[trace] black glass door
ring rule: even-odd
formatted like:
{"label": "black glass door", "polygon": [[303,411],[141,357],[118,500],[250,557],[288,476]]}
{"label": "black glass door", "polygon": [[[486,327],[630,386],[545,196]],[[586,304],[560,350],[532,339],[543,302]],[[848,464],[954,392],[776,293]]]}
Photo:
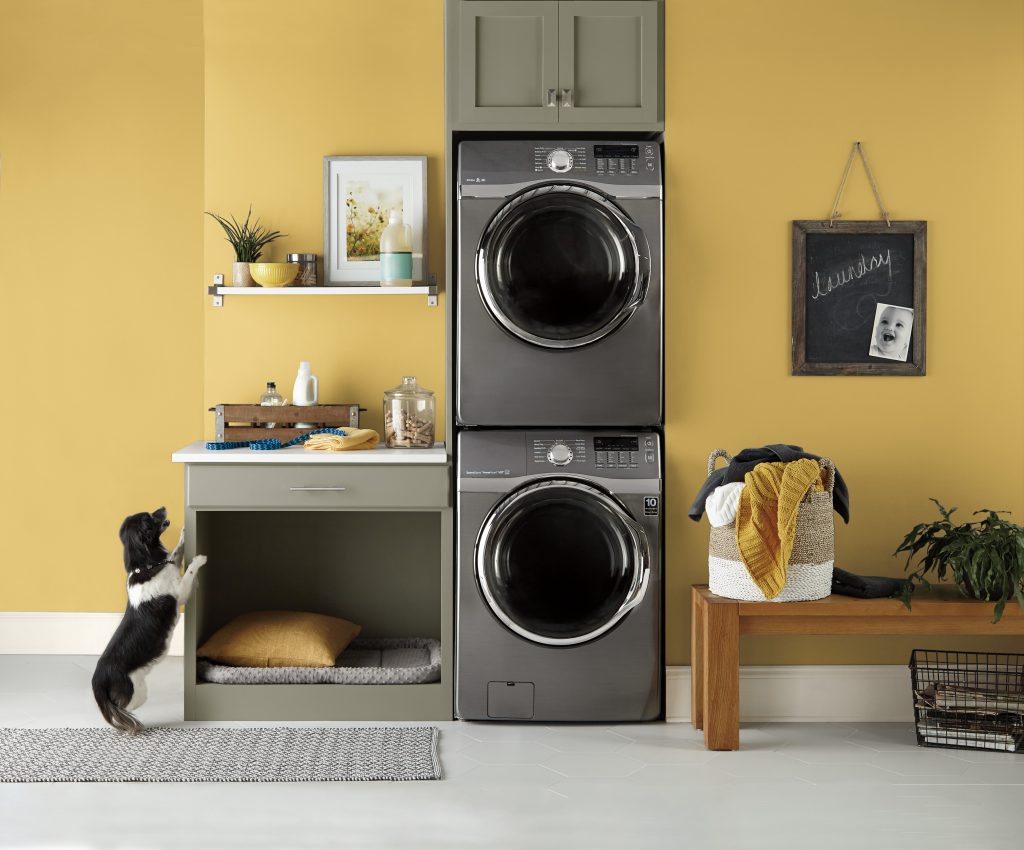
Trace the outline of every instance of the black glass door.
{"label": "black glass door", "polygon": [[610,200],[580,186],[543,186],[518,195],[497,213],[483,234],[477,258],[477,276],[481,294],[492,316],[511,333],[533,344],[556,348],[573,347],[594,342],[619,327],[643,299],[649,275],[649,251],[645,237]]}
{"label": "black glass door", "polygon": [[615,501],[600,491],[568,481],[554,481],[525,488],[499,505],[482,532],[477,554],[477,577],[485,598],[497,617],[522,636],[545,643],[582,643],[608,630],[634,605],[645,574],[644,542]]}

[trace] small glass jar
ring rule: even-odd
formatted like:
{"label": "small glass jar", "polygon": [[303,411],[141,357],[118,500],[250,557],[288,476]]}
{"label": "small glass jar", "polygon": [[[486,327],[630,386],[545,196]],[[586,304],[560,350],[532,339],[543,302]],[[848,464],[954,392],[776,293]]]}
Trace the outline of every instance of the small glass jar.
{"label": "small glass jar", "polygon": [[287,255],[287,262],[299,264],[299,270],[294,280],[287,286],[296,287],[315,287],[319,285],[317,277],[317,255],[313,253],[292,253]]}
{"label": "small glass jar", "polygon": [[402,380],[402,384],[384,392],[384,411],[385,445],[389,448],[431,448],[434,442],[435,420],[435,403],[434,392],[419,386],[414,376],[405,376]]}

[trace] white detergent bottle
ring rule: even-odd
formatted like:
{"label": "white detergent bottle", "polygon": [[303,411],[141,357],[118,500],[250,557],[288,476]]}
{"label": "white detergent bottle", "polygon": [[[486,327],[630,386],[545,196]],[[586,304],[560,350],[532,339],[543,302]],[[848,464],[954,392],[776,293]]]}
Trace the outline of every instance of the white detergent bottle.
{"label": "white detergent bottle", "polygon": [[389,217],[389,223],[382,233],[380,243],[380,269],[382,286],[412,286],[412,226],[402,223],[402,211],[391,209]]}
{"label": "white detergent bottle", "polygon": [[[314,406],[318,404],[318,378],[311,374],[311,365],[309,361],[301,361],[293,387],[293,404],[297,406]],[[314,426],[310,423],[298,422],[295,427],[304,428],[310,428]]]}

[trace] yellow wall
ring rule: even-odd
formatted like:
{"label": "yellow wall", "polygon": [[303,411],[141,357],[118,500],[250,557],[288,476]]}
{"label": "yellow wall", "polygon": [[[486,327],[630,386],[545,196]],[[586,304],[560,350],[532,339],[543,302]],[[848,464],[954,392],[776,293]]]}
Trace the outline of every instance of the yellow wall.
{"label": "yellow wall", "polygon": [[[322,168],[324,155],[426,155],[428,159],[428,267],[442,281],[444,277],[443,15],[440,1],[390,0],[385,4],[311,0],[283,5],[273,0],[207,0],[205,7],[206,67],[206,209],[243,216],[250,203],[266,224],[289,235],[275,242],[264,259],[283,260],[288,252],[323,252]],[[299,360],[309,360],[319,378],[321,402],[360,402],[368,426],[382,431],[382,392],[410,374],[437,393],[438,438],[443,440],[444,358],[444,300],[428,309],[425,297],[369,295],[279,299],[226,298],[224,308],[205,307],[205,404],[256,402],[268,379],[289,399]],[[217,223],[207,220],[204,259],[207,279],[219,271],[229,276],[233,253]],[[206,415],[206,433],[212,436],[213,416]]]}
{"label": "yellow wall", "polygon": [[[666,12],[667,336],[668,662],[687,663],[689,584],[706,578],[706,528],[683,518],[710,449],[788,440],[834,457],[851,487],[853,522],[837,529],[838,563],[859,572],[898,574],[902,564],[888,556],[909,526],[931,515],[930,495],[967,509],[992,504],[1024,515],[1024,285],[1024,150],[1022,8],[1019,2],[866,1],[852,6],[807,0],[707,2],[668,0]],[[187,263],[174,276],[132,260],[123,287],[146,294],[153,318],[180,331],[174,365],[147,403],[172,405],[129,450],[120,482],[111,481],[108,458],[84,461],[72,446],[31,491],[2,510],[24,557],[35,551],[25,528],[62,482],[88,507],[68,539],[113,551],[109,538],[124,509],[158,498],[180,505],[179,471],[167,463],[167,451],[212,429],[212,415],[198,412],[217,402],[255,399],[266,380],[276,380],[288,396],[298,359],[310,359],[321,379],[321,400],[362,402],[371,427],[380,427],[380,392],[412,371],[443,400],[443,311],[415,298],[232,299],[199,315],[196,277],[229,272],[232,255],[215,222],[197,220],[201,208],[242,214],[251,202],[265,222],[288,233],[269,258],[291,251],[322,251],[322,157],[326,154],[422,154],[429,156],[430,268],[443,280],[443,18],[440,0],[375,3],[328,0],[205,0],[205,118],[194,113],[201,108],[198,3],[180,4],[172,21],[158,11],[136,11],[149,26],[164,26],[177,50],[132,60],[119,42],[104,65],[117,78],[55,103],[59,64],[75,51],[75,26],[25,42],[47,4],[36,6],[0,60],[18,69],[17,105],[32,124],[9,136],[11,121],[1,121],[4,298],[17,298],[18,342],[5,356],[9,380],[20,380],[22,350],[47,334],[64,348],[47,372],[60,378],[44,395],[66,399],[90,372],[106,393],[121,385],[113,336],[136,310],[115,294],[108,276],[87,288],[63,281],[59,308],[44,313],[28,292],[7,282],[28,276],[29,266],[8,244],[50,249],[50,228],[23,215],[26,203],[43,215],[36,187],[87,179],[55,157],[84,145],[110,169],[80,192],[89,234],[61,234],[91,252],[112,247],[151,255],[153,215]],[[826,216],[853,140],[862,139],[893,216],[929,220],[928,376],[923,378],[795,378],[789,376],[789,221]],[[0,609],[112,610],[121,604],[108,556],[61,577],[58,595],[39,579],[15,577],[16,597]],[[758,640],[743,651],[747,663],[903,662],[911,642],[886,640]],[[154,123],[157,99],[138,104],[137,61],[165,67],[185,119]],[[114,115],[126,102],[158,136],[90,139],[103,122],[84,115],[86,95]],[[158,145],[173,163],[159,172],[161,205],[139,202],[138,167]],[[845,218],[875,218],[876,209],[862,172],[856,171],[846,192]],[[40,124],[57,114],[85,137],[40,150]],[[12,214],[14,141],[32,158],[33,173]],[[85,335],[76,324],[87,309],[103,330]],[[25,461],[15,481],[38,481],[38,467]],[[150,391],[133,361],[131,394]],[[121,207],[144,211],[143,222],[116,218]],[[12,114],[12,89],[4,88],[1,117]],[[8,3],[2,21],[30,14]],[[31,62],[33,44],[54,54]],[[82,368],[66,371],[68,352]],[[205,120],[204,151],[195,138]],[[205,161],[202,196],[195,187]]]}
{"label": "yellow wall", "polygon": [[202,103],[201,0],[79,2],[75,0],[0,0],[0,394],[0,445],[4,458],[0,492],[0,610],[115,611],[124,606],[124,577],[116,532],[125,514],[167,503],[177,536],[182,510],[182,472],[168,462],[171,450],[195,438],[201,427],[202,321],[201,303]]}
{"label": "yellow wall", "polygon": [[[667,399],[668,488],[674,513],[680,518],[704,476],[707,451],[776,442],[794,442],[835,459],[851,492],[851,524],[837,526],[837,564],[855,572],[899,574],[903,564],[889,556],[912,524],[933,518],[930,496],[966,511],[985,506],[1010,509],[1024,523],[1024,346],[1020,323],[1024,317],[1024,161],[1024,58],[1021,3],[915,0],[824,3],[815,0],[700,2],[668,1],[666,69]],[[827,218],[852,141],[864,142],[880,190],[894,217],[929,221],[927,377],[790,377],[790,219]],[[679,519],[669,527],[668,641],[671,660],[688,656],[688,585],[706,578],[707,525]],[[906,661],[912,640],[756,640],[743,653],[747,663]],[[842,210],[846,219],[879,217],[860,165],[850,180]]]}

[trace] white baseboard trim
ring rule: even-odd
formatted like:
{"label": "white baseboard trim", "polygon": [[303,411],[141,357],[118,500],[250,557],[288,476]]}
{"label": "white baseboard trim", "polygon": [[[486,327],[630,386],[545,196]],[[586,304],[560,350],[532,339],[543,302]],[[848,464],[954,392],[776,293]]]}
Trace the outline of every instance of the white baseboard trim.
{"label": "white baseboard trim", "polygon": [[[740,719],[747,722],[900,722],[913,721],[909,668],[902,665],[782,665],[746,667],[740,668]],[[671,722],[689,722],[691,718],[690,667],[679,666],[666,669],[666,719]]]}
{"label": "white baseboard trim", "polygon": [[[0,612],[0,654],[100,655],[120,622],[123,613],[61,612]],[[184,618],[180,616],[171,641],[169,655],[184,655]]]}
{"label": "white baseboard trim", "polygon": [[[740,712],[742,722],[902,722],[912,720],[909,672],[903,665],[795,665],[746,667],[740,669]],[[121,619],[120,613],[48,612],[0,612],[0,654],[100,655]],[[666,719],[675,722],[690,722],[690,667],[674,666],[666,669]],[[170,649],[170,655],[183,655],[183,616],[176,626]]]}

